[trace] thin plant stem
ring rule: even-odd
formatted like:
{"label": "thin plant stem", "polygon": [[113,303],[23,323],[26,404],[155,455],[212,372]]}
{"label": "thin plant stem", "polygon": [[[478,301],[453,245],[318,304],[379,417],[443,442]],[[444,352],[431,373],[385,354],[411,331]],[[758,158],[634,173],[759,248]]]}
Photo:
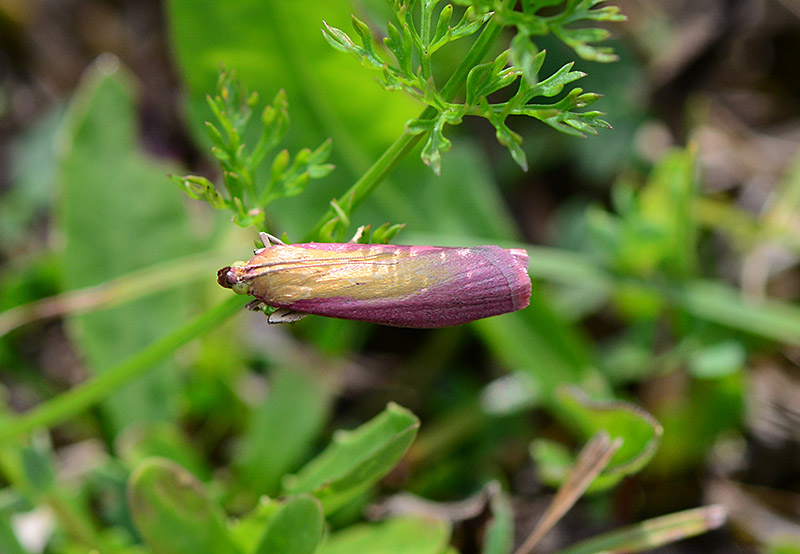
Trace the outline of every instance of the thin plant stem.
{"label": "thin plant stem", "polygon": [[606,466],[622,444],[622,439],[618,438],[612,441],[606,432],[602,431],[595,435],[582,449],[571,472],[550,503],[537,525],[520,547],[516,550],[514,554],[531,554],[538,543],[572,507]]}
{"label": "thin plant stem", "polygon": [[238,296],[234,296],[187,323],[182,327],[117,365],[92,378],[80,385],[46,401],[22,415],[3,417],[0,421],[0,444],[23,434],[59,423],[74,416],[103,399],[116,390],[149,372],[157,362],[165,358],[180,347],[210,331],[242,308],[245,300]]}
{"label": "thin plant stem", "polygon": [[708,505],[646,520],[606,534],[586,540],[562,551],[558,554],[592,554],[600,552],[611,554],[616,553],[632,553],[646,551],[689,537],[699,535],[722,526],[727,518],[727,509],[721,505]]}
{"label": "thin plant stem", "polygon": [[430,43],[430,36],[432,15],[431,11],[424,1],[421,11],[421,35],[420,39],[422,52],[422,75],[426,80],[431,78],[432,72],[430,57],[427,49]]}
{"label": "thin plant stem", "polygon": [[[69,291],[20,305],[0,313],[0,337],[19,327],[37,320],[61,316],[68,314],[80,314],[121,304],[145,296],[179,286],[184,286],[189,282],[208,278],[205,272],[209,264],[222,256],[208,253],[176,259],[134,271],[94,286]],[[181,279],[175,279],[174,275],[182,275]]]}
{"label": "thin plant stem", "polygon": [[87,515],[81,510],[75,508],[64,496],[63,490],[57,490],[43,496],[43,501],[55,514],[62,528],[76,541],[91,549],[102,551],[104,547],[103,541],[93,523]]}

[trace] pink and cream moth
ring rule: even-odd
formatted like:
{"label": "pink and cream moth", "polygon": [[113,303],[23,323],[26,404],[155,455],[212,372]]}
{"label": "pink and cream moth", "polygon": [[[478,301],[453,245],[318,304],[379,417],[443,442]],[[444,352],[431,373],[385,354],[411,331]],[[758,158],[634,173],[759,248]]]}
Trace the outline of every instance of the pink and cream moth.
{"label": "pink and cream moth", "polygon": [[260,233],[264,246],[247,262],[239,261],[218,271],[218,284],[239,294],[249,294],[256,298],[251,307],[271,306],[279,309],[268,316],[269,323],[293,322],[309,314],[369,322],[397,327],[432,328],[463,324],[478,319],[520,310],[528,306],[531,293],[531,282],[527,271],[528,255],[524,249],[505,249],[491,245],[462,248],[349,243],[310,243],[287,245],[269,234]]}

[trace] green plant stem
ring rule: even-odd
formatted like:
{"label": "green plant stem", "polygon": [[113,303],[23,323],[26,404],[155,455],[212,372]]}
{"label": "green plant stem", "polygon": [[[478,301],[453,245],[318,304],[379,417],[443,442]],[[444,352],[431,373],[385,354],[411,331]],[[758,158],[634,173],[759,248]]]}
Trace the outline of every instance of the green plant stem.
{"label": "green plant stem", "polygon": [[718,282],[707,280],[692,280],[682,286],[660,287],[655,288],[665,297],[697,317],[749,333],[800,347],[800,310],[797,306],[766,298],[749,298],[737,290]]}
{"label": "green plant stem", "polygon": [[[0,337],[19,327],[37,320],[61,316],[68,314],[75,315],[122,304],[142,297],[207,278],[206,271],[209,265],[221,265],[231,256],[227,253],[204,252],[197,255],[171,260],[128,273],[94,286],[66,292],[20,305],[0,313]],[[174,275],[181,275],[182,279],[175,279]]]}
{"label": "green plant stem", "polygon": [[157,362],[166,357],[177,349],[218,326],[222,322],[242,308],[245,298],[234,296],[192,320],[179,329],[149,346],[130,358],[94,377],[84,383],[49,400],[19,416],[7,416],[0,420],[0,444],[20,435],[27,433],[39,428],[52,426],[74,416],[107,396],[116,390],[147,373]]}
{"label": "green plant stem", "polygon": [[561,551],[560,554],[591,554],[599,552],[618,553],[628,553],[648,551],[663,545],[685,538],[701,534],[721,526],[726,518],[726,511],[721,505],[712,505],[704,507],[691,509],[651,519],[596,537],[584,541],[574,546]]}
{"label": "green plant stem", "polygon": [[432,72],[430,56],[428,51],[428,47],[430,44],[430,31],[432,16],[432,6],[429,6],[429,2],[423,2],[421,10],[421,48],[424,50],[421,52],[422,62],[422,74],[425,80],[431,78]]}
{"label": "green plant stem", "polygon": [[[424,134],[411,134],[405,131],[344,194],[335,200],[336,205],[347,207],[351,212],[378,187],[397,165],[400,161],[422,138]],[[440,95],[447,102],[452,101],[465,81],[470,70],[482,60],[499,36],[503,26],[490,20],[461,63],[442,88]],[[317,238],[321,229],[338,214],[331,207],[308,234],[308,241]],[[420,114],[419,119],[433,119],[438,112],[435,108],[428,106]],[[513,5],[514,1],[506,0],[504,4]]]}
{"label": "green plant stem", "polygon": [[103,541],[94,526],[87,514],[77,509],[64,497],[64,492],[61,490],[49,493],[44,496],[44,503],[52,509],[63,529],[74,539],[89,548],[98,551],[102,551],[104,547]]}
{"label": "green plant stem", "polygon": [[530,554],[544,537],[562,518],[575,504],[586,491],[591,484],[607,466],[613,456],[621,448],[623,439],[618,436],[613,442],[606,431],[598,431],[583,448],[577,458],[575,464],[540,518],[536,526],[520,547],[516,550],[514,554]]}

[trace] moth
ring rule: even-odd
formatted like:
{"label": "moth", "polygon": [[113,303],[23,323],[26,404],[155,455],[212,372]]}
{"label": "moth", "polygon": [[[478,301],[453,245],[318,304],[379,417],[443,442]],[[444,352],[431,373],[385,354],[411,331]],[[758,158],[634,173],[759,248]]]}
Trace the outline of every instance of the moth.
{"label": "moth", "polygon": [[483,318],[521,310],[530,304],[531,282],[528,272],[528,253],[522,249],[505,249],[492,245],[458,248],[446,247],[348,243],[307,243],[287,245],[271,235],[260,233],[264,248],[258,249],[249,261],[239,261],[218,270],[218,284],[239,294],[251,295],[256,299],[248,305],[252,310],[269,306],[278,309],[267,316],[269,323],[294,322],[310,314],[408,328],[435,328],[457,325]]}

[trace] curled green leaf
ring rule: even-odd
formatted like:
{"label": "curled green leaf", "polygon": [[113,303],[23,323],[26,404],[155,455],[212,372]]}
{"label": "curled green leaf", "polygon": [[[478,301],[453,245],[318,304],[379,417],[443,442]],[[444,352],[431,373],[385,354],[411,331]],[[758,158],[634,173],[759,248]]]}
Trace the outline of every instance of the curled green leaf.
{"label": "curled green leaf", "polygon": [[641,469],[653,456],[660,442],[663,429],[653,416],[637,406],[621,401],[598,401],[590,399],[581,391],[574,387],[564,387],[558,391],[557,396],[561,413],[582,436],[589,437],[600,431],[607,432],[612,439],[621,438],[623,443],[610,462],[607,468],[598,480],[598,487],[607,486],[617,482],[622,478]]}
{"label": "curled green leaf", "polygon": [[333,443],[295,475],[284,481],[286,492],[293,494],[309,492],[320,499],[327,513],[334,511],[375,482],[395,466],[412,442],[419,426],[419,420],[409,411],[395,404],[389,404],[382,413],[353,431],[340,431],[335,434]]}

